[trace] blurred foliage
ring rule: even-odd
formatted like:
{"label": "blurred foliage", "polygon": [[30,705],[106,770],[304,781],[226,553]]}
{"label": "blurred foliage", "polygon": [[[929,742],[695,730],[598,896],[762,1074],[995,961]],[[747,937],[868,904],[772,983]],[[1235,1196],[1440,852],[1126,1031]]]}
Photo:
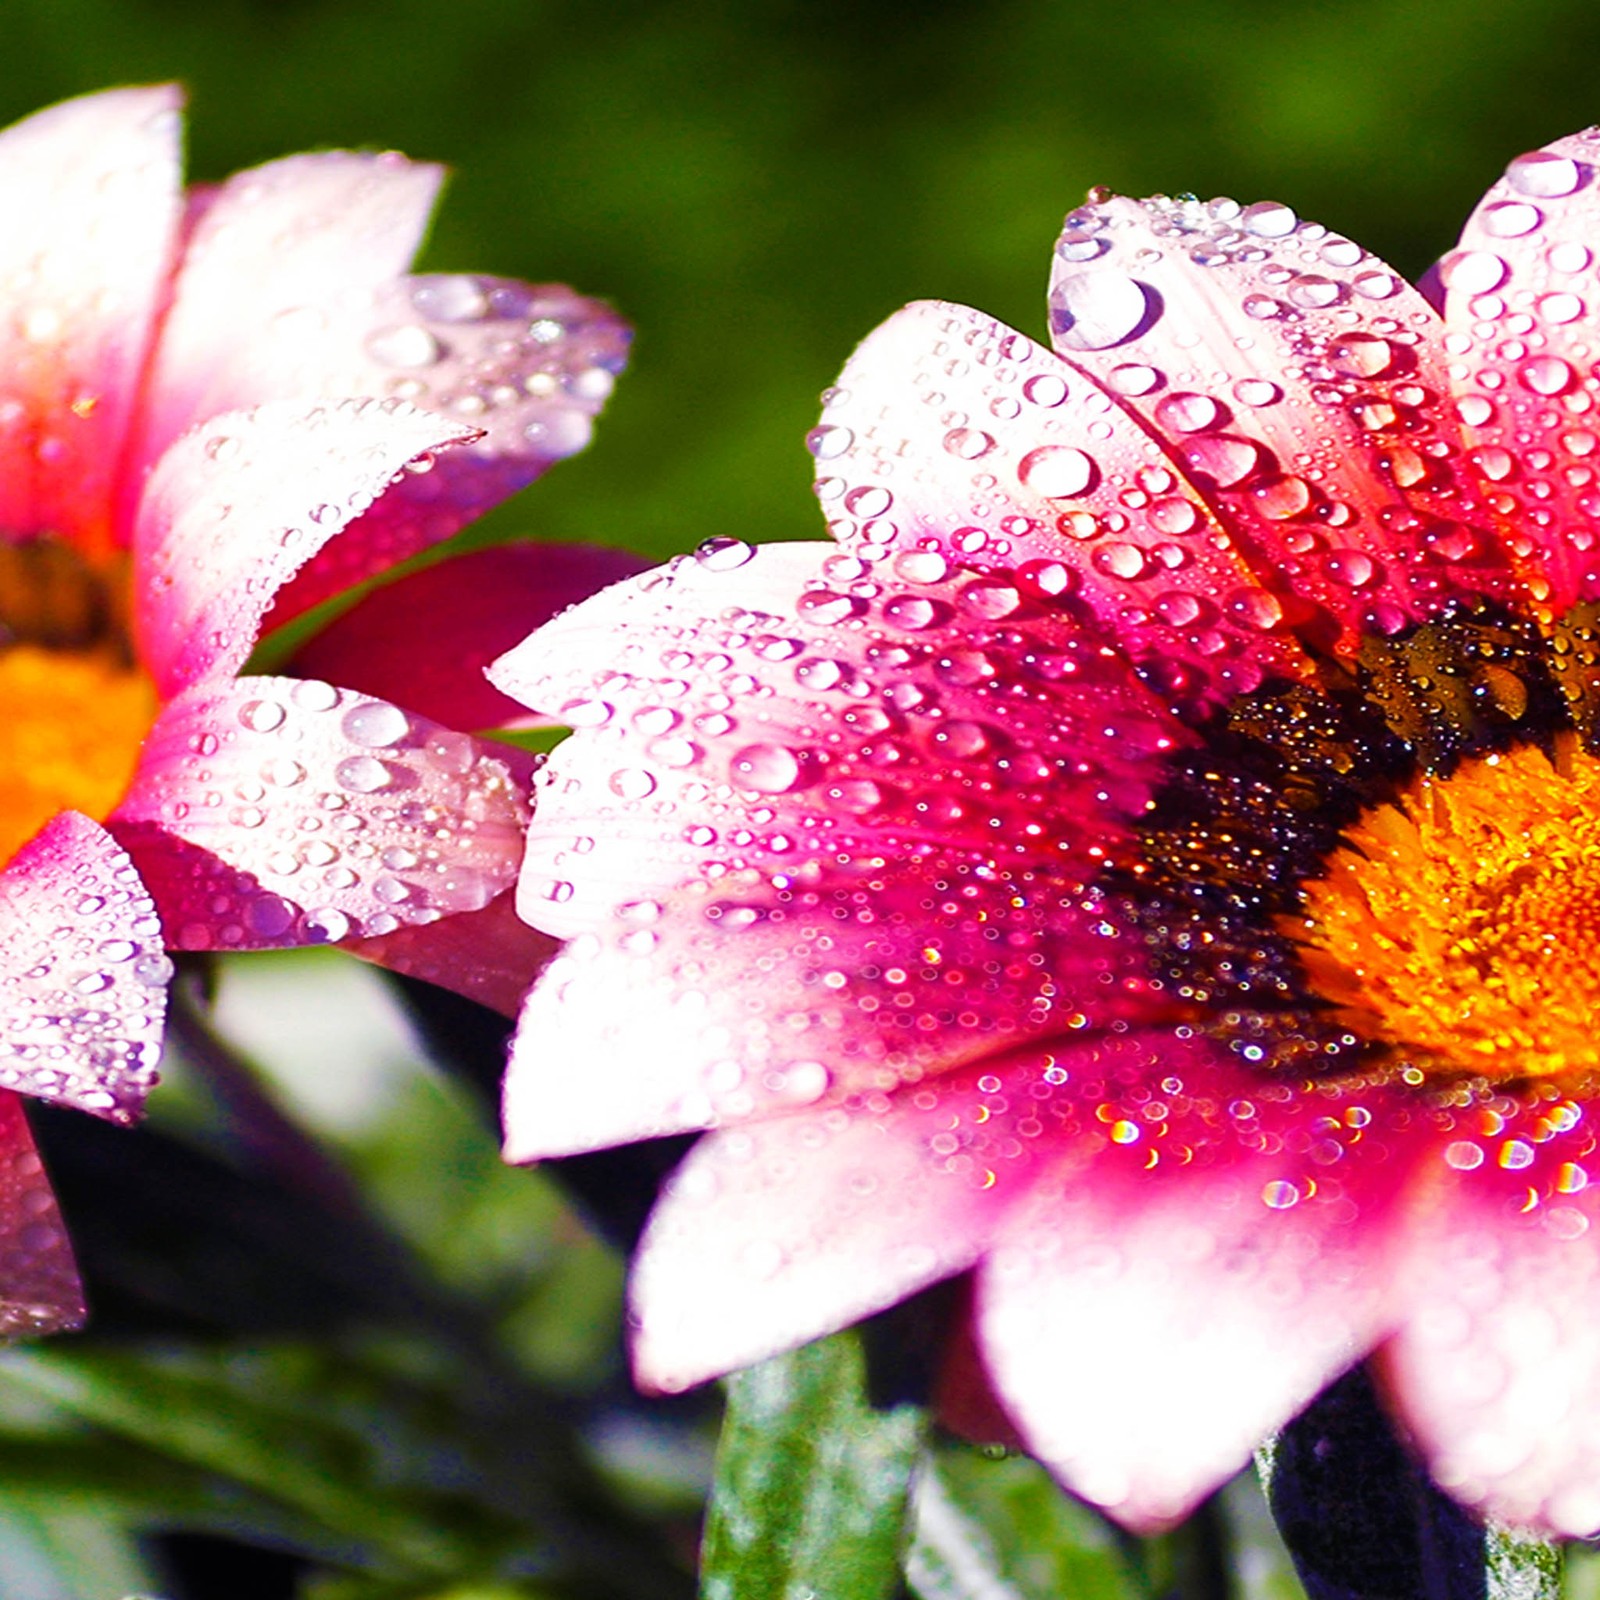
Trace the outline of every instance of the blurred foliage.
{"label": "blurred foliage", "polygon": [[[907,299],[962,299],[1038,334],[1049,250],[1061,216],[1091,186],[1275,197],[1361,240],[1413,275],[1451,244],[1465,211],[1510,155],[1597,117],[1600,12],[1578,0],[1170,0],[1156,4],[820,0],[617,0],[605,6],[555,0],[219,0],[8,0],[0,121],[105,84],[179,77],[192,90],[191,167],[200,181],[303,147],[393,146],[456,168],[424,264],[561,280],[613,300],[639,329],[634,361],[588,455],[561,467],[470,536],[596,539],[667,555],[713,535],[820,538],[802,440],[824,389],[859,338]],[[413,1044],[341,1042],[318,1056],[302,1031],[258,1077],[255,1043],[211,1034],[197,1004],[151,1128],[129,1134],[66,1116],[39,1119],[97,1307],[92,1331],[0,1359],[0,1592],[10,1600],[108,1600],[137,1591],[188,1600],[577,1600],[688,1595],[716,1420],[716,1397],[645,1403],[630,1391],[620,1351],[621,1256],[591,1226],[625,1237],[674,1151],[573,1163],[559,1178],[503,1171],[485,1109],[499,1032],[420,1015],[445,1072],[430,1072]],[[1237,1483],[1188,1531],[1142,1547],[1119,1539],[1030,1465],[937,1447],[901,1534],[922,1600],[1003,1595],[1213,1593],[1224,1547],[1239,1600],[1291,1600],[1299,1591],[1253,1488]],[[266,967],[297,1001],[267,1012],[280,1032],[316,979],[293,963]],[[1593,1557],[1571,1562],[1571,1593],[1600,1593]]]}

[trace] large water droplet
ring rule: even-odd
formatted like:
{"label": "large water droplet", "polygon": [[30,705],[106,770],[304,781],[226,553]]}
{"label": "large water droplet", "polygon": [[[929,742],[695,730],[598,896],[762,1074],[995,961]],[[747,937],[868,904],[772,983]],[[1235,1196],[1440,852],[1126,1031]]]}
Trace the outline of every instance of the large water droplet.
{"label": "large water droplet", "polygon": [[1081,450],[1068,446],[1046,446],[1030,452],[1023,457],[1018,467],[1018,477],[1023,484],[1045,498],[1069,498],[1084,494],[1096,481],[1098,470],[1092,458]]}
{"label": "large water droplet", "polygon": [[1496,238],[1514,238],[1523,236],[1537,229],[1543,220],[1542,213],[1534,206],[1525,202],[1503,202],[1487,206],[1480,215],[1485,232]]}
{"label": "large water droplet", "polygon": [[1560,198],[1574,193],[1584,181],[1582,169],[1571,158],[1548,151],[1536,151],[1513,158],[1506,170],[1506,178],[1510,186],[1520,194],[1541,198]]}
{"label": "large water droplet", "polygon": [[1057,280],[1051,291],[1052,326],[1059,345],[1072,350],[1098,350],[1111,348],[1131,338],[1159,313],[1159,298],[1152,289],[1122,273],[1112,270],[1077,273]]}
{"label": "large water droplet", "polygon": [[735,753],[730,763],[730,769],[734,782],[743,788],[760,793],[778,794],[793,790],[801,784],[804,766],[799,756],[787,746],[764,742],[747,746]]}
{"label": "large water droplet", "polygon": [[1182,433],[1200,432],[1215,425],[1220,420],[1221,408],[1215,400],[1203,394],[1184,392],[1167,395],[1155,407],[1156,420],[1164,427]]}
{"label": "large water droplet", "polygon": [[1277,239],[1285,237],[1293,232],[1298,222],[1295,212],[1287,206],[1275,201],[1261,201],[1248,206],[1243,211],[1240,220],[1244,230],[1258,237]]}
{"label": "large water droplet", "polygon": [[1508,267],[1502,258],[1489,252],[1469,250],[1452,252],[1443,258],[1439,265],[1440,280],[1453,292],[1471,295],[1486,293],[1498,287],[1507,275]]}

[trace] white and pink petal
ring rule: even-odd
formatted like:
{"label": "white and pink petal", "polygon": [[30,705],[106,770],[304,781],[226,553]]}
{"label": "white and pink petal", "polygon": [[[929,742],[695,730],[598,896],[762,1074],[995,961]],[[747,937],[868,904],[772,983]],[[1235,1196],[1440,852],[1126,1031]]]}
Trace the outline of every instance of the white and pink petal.
{"label": "white and pink petal", "polygon": [[807,438],[816,462],[816,489],[834,535],[877,574],[890,575],[896,555],[913,565],[936,559],[1002,574],[1034,603],[1085,616],[1148,672],[1159,689],[1177,702],[1203,708],[1254,688],[1268,675],[1303,676],[1308,670],[1282,603],[1266,593],[1238,544],[1160,438],[1069,363],[980,312],[958,305],[923,301],[898,312],[861,343],[827,397],[821,423]]}
{"label": "white and pink petal", "polygon": [[635,1372],[652,1387],[673,1391],[747,1364],[871,1314],[980,1260],[1008,1214],[1027,1201],[1042,1173],[1059,1180],[1068,1161],[1087,1161],[1114,1133],[1095,1113],[1109,1094],[1135,1095],[1154,1106],[1160,1080],[1189,1066],[1197,1047],[1174,1033],[1149,1032],[1063,1042],[1000,1055],[889,1094],[868,1094],[822,1110],[794,1113],[709,1135],[685,1158],[658,1204],[636,1260],[631,1289]]}
{"label": "white and pink petal", "polygon": [[1442,1488],[1501,1521],[1561,1536],[1584,1536],[1600,1529],[1600,1190],[1595,1131],[1585,1106],[1552,1099],[1490,1115],[1433,1137],[1424,1176],[1428,1181],[1398,1270],[1405,1301],[1405,1323],[1383,1353],[1383,1370],[1392,1400]]}
{"label": "white and pink petal", "polygon": [[642,901],[699,878],[749,869],[780,876],[822,859],[911,859],[930,852],[1058,874],[1096,872],[1142,813],[1170,751],[1191,737],[1119,656],[1058,611],[1034,605],[1009,582],[959,569],[934,551],[905,555],[884,575],[827,546],[721,544],[607,591],[561,616],[491,668],[492,682],[527,705],[576,729],[541,772],[519,906],[529,922],[558,935],[608,927],[618,904]]}
{"label": "white and pink petal", "polygon": [[1168,1527],[1248,1461],[1251,1449],[1389,1331],[1397,1318],[1394,1283],[1410,1158],[1405,1110],[1388,1097],[1278,1088],[1197,1050],[1188,1065],[1176,1059],[1155,1095],[1111,1094],[1102,1113],[1112,1125],[1090,1164],[1072,1163],[1060,1181],[1040,1180],[1027,1206],[1008,1216],[977,1285],[978,1339],[998,1393],[1034,1453],[1064,1482],[1137,1532]]}
{"label": "white and pink petal", "polygon": [[1505,525],[1507,545],[1535,603],[1548,616],[1559,618],[1575,603],[1600,598],[1600,421],[1596,421],[1599,299],[1593,291],[1594,242],[1600,221],[1600,135],[1592,129],[1515,158],[1469,218],[1458,247],[1438,264],[1447,330],[1444,343],[1455,410],[1471,447],[1468,456],[1485,500]]}
{"label": "white and pink petal", "polygon": [[125,1124],[133,1122],[156,1078],[171,963],[163,950],[163,932],[154,904],[128,856],[105,830],[78,813],[63,811],[13,857],[0,875],[0,1089],[28,1094]]}
{"label": "white and pink petal", "polygon": [[276,593],[304,563],[386,491],[399,473],[432,460],[432,452],[471,437],[473,430],[401,403],[353,400],[324,404],[297,399],[219,416],[179,440],[163,456],[144,490],[137,519],[134,553],[135,619],[139,651],[164,699],[203,679],[229,676],[245,665]]}
{"label": "white and pink petal", "polygon": [[146,741],[139,770],[109,824],[136,862],[160,910],[169,946],[184,949],[261,949],[375,936],[485,907],[514,882],[527,812],[513,752],[502,752],[380,700],[311,679],[248,677],[191,687],[164,707]]}
{"label": "white and pink petal", "polygon": [[1276,203],[1118,198],[1093,201],[1068,217],[1056,246],[1049,299],[1054,347],[1156,433],[1255,563],[1264,586],[1285,605],[1316,607],[1310,617],[1291,618],[1310,642],[1352,648],[1359,633],[1387,634],[1432,615],[1464,594],[1510,595],[1511,576],[1495,534],[1496,520],[1475,496],[1474,474],[1464,465],[1437,315],[1417,291],[1360,247]]}
{"label": "white and pink petal", "polygon": [[168,86],[110,91],[54,105],[0,133],[0,198],[10,219],[0,243],[0,527],[8,537],[63,534],[89,556],[103,558],[122,540],[115,525],[113,499],[124,463],[136,395],[168,288],[181,209],[179,178],[179,90]]}

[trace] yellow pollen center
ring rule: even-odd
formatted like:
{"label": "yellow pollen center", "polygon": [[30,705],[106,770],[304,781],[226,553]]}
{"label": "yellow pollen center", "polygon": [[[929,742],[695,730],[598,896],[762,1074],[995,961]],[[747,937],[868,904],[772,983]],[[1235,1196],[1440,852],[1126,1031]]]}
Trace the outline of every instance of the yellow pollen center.
{"label": "yellow pollen center", "polygon": [[71,808],[103,821],[121,798],[134,771],[140,746],[153,721],[157,704],[153,687],[146,676],[109,649],[66,651],[22,643],[0,651],[0,866],[58,811]]}
{"label": "yellow pollen center", "polygon": [[1600,762],[1568,741],[1557,746],[1554,763],[1534,747],[1465,762],[1452,776],[1419,778],[1395,803],[1367,811],[1329,860],[1327,877],[1305,884],[1305,916],[1290,926],[1313,986],[1357,1033],[1392,1046],[1429,1075],[1471,1074],[1506,1080],[1588,1074],[1600,1065]]}

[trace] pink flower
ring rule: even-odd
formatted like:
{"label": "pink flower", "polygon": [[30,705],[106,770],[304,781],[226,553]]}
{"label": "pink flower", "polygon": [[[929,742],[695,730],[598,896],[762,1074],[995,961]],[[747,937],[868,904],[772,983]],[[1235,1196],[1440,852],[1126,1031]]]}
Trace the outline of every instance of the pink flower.
{"label": "pink flower", "polygon": [[[0,243],[0,1123],[0,1332],[67,1326],[82,1313],[70,1253],[16,1096],[29,1093],[128,1122],[154,1079],[172,949],[244,949],[358,939],[363,952],[507,1003],[510,971],[465,972],[455,954],[474,942],[458,925],[505,927],[526,812],[520,762],[455,729],[500,720],[467,666],[455,674],[370,652],[371,611],[351,611],[311,646],[324,678],[240,676],[262,633],[433,543],[582,444],[625,353],[626,332],[608,311],[565,290],[476,277],[403,275],[430,211],[441,173],[396,157],[333,152],[287,158],[186,197],[179,184],[177,90],[119,90],[53,107],[0,134],[0,196],[12,221]],[[409,580],[412,652],[483,656],[517,637],[503,616],[478,616],[448,564]],[[524,551],[480,555],[468,569],[548,612],[629,563],[555,551],[553,585]]]}
{"label": "pink flower", "polygon": [[517,1160],[708,1128],[658,1206],[634,1271],[635,1364],[646,1385],[675,1390],[845,1324],[939,1279],[972,1269],[976,1346],[1021,1435],[1065,1482],[1137,1529],[1177,1519],[1337,1372],[1374,1350],[1393,1406],[1446,1489],[1500,1517],[1568,1534],[1600,1526],[1600,1275],[1593,1012],[1600,987],[1600,421],[1600,293],[1594,278],[1600,136],[1586,134],[1513,162],[1442,265],[1440,310],[1359,246],[1272,203],[1092,197],[1058,240],[1049,302],[1055,353],[963,306],[919,303],[890,318],[853,356],[809,441],[835,545],[716,546],[580,604],[497,664],[497,684],[577,729],[541,773],[518,907],[532,925],[573,940],[528,998],[507,1085],[508,1154]]}

